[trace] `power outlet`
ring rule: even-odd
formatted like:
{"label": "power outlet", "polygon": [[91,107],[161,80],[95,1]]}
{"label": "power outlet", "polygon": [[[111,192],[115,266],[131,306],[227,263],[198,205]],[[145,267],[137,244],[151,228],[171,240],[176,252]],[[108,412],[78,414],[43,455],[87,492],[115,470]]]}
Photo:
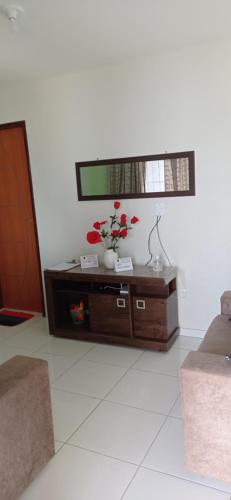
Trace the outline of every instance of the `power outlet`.
{"label": "power outlet", "polygon": [[164,202],[156,202],[155,205],[155,214],[158,218],[158,216],[163,216],[165,213],[165,206]]}

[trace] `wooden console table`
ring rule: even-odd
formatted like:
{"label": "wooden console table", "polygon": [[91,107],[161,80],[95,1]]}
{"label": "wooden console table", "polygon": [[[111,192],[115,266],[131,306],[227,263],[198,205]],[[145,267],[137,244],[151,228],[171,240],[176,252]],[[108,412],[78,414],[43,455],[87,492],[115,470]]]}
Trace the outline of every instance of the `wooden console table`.
{"label": "wooden console table", "polygon": [[[133,271],[117,273],[113,271],[102,268],[87,269],[83,270],[78,266],[68,271],[45,271],[45,279],[49,325],[50,333],[55,336],[90,341],[119,344],[159,350],[167,351],[174,341],[178,333],[178,311],[176,281],[176,268],[165,268],[162,272],[154,273],[151,267],[141,266],[136,266]],[[74,325],[70,315],[70,304],[78,304],[81,300],[84,304],[85,314],[84,324]]]}

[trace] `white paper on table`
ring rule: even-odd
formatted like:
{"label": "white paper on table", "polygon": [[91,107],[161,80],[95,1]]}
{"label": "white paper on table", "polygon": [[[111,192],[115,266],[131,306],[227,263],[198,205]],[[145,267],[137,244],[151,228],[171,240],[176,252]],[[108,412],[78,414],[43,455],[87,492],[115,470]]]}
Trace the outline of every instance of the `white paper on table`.
{"label": "white paper on table", "polygon": [[62,262],[47,268],[48,270],[61,271],[66,271],[78,266],[80,266],[80,262]]}
{"label": "white paper on table", "polygon": [[115,270],[116,272],[120,272],[124,271],[133,270],[133,266],[131,257],[122,257],[124,258],[119,258],[114,260],[115,264]]}

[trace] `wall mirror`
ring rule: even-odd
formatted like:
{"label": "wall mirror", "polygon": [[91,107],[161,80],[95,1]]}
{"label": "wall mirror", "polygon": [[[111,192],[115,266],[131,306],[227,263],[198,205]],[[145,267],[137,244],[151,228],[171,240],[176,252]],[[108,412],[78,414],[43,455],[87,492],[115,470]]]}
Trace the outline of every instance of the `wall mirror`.
{"label": "wall mirror", "polygon": [[190,196],[195,195],[195,168],[194,151],[184,152],[145,156],[92,161],[86,162],[76,162],[76,169],[78,196],[80,201],[88,200],[112,199],[119,198],[167,197],[174,196]]}

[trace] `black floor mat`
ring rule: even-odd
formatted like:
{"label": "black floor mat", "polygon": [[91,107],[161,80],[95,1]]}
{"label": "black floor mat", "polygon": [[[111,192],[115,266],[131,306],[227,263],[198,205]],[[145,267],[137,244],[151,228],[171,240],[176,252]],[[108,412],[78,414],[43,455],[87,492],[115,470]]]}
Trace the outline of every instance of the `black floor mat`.
{"label": "black floor mat", "polygon": [[8,315],[2,314],[0,314],[0,325],[5,326],[15,326],[20,324],[26,321],[27,321],[28,318],[23,318],[15,316]]}

